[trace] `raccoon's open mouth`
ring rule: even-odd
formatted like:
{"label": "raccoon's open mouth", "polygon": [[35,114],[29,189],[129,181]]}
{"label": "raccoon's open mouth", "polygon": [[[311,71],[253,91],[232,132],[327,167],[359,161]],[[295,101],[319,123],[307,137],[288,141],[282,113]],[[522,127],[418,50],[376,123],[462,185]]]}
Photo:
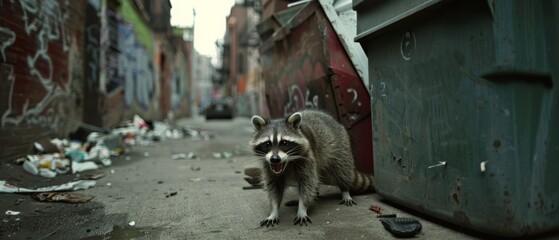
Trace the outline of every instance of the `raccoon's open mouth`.
{"label": "raccoon's open mouth", "polygon": [[284,169],[286,164],[284,163],[270,163],[271,171],[272,169],[273,173],[278,174],[282,173]]}

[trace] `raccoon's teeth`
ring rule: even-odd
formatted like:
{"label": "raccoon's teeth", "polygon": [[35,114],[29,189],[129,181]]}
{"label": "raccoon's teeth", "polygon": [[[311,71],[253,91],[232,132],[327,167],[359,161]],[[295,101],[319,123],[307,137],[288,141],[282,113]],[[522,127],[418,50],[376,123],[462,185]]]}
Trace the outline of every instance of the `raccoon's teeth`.
{"label": "raccoon's teeth", "polygon": [[283,164],[279,163],[278,164],[272,163],[271,165],[273,172],[277,174],[282,172],[283,168]]}

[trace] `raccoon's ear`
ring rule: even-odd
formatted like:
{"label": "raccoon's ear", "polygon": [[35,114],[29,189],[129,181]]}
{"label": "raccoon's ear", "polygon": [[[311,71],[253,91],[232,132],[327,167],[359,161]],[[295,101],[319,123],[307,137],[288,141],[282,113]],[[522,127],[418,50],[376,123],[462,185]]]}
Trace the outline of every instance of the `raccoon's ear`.
{"label": "raccoon's ear", "polygon": [[302,121],[302,117],[301,113],[297,112],[295,113],[294,113],[287,118],[286,123],[290,126],[295,129],[299,129]]}
{"label": "raccoon's ear", "polygon": [[253,125],[256,129],[257,130],[259,130],[268,123],[266,120],[259,116],[258,115],[254,115],[251,120],[251,121]]}

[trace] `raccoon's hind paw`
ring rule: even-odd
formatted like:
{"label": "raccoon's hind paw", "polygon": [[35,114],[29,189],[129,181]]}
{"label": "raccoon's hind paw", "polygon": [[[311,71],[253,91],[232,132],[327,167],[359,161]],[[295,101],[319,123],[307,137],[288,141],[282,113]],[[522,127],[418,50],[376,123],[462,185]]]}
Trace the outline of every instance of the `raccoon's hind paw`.
{"label": "raccoon's hind paw", "polygon": [[260,226],[262,227],[264,226],[269,227],[273,227],[275,223],[276,224],[280,225],[279,224],[279,219],[277,218],[273,218],[271,219],[264,219],[264,220],[260,222]]}
{"label": "raccoon's hind paw", "polygon": [[301,217],[297,216],[294,220],[294,225],[300,224],[298,225],[302,226],[304,224],[306,227],[307,225],[307,223],[312,223],[311,219],[307,216]]}
{"label": "raccoon's hind paw", "polygon": [[357,204],[353,199],[342,199],[339,204],[342,205],[350,206],[354,205],[358,205]]}

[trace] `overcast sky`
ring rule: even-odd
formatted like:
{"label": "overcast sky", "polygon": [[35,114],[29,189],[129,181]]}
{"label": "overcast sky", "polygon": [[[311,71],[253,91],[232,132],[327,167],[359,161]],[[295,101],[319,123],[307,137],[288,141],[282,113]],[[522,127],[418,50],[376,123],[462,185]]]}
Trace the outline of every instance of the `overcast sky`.
{"label": "overcast sky", "polygon": [[222,41],[225,31],[226,17],[230,14],[230,9],[236,0],[171,0],[172,7],[171,12],[171,24],[181,26],[193,26],[193,13],[192,9],[194,8],[196,12],[195,25],[195,33],[194,46],[197,51],[204,55],[212,56],[214,64],[217,57],[217,52],[215,44],[216,39]]}

